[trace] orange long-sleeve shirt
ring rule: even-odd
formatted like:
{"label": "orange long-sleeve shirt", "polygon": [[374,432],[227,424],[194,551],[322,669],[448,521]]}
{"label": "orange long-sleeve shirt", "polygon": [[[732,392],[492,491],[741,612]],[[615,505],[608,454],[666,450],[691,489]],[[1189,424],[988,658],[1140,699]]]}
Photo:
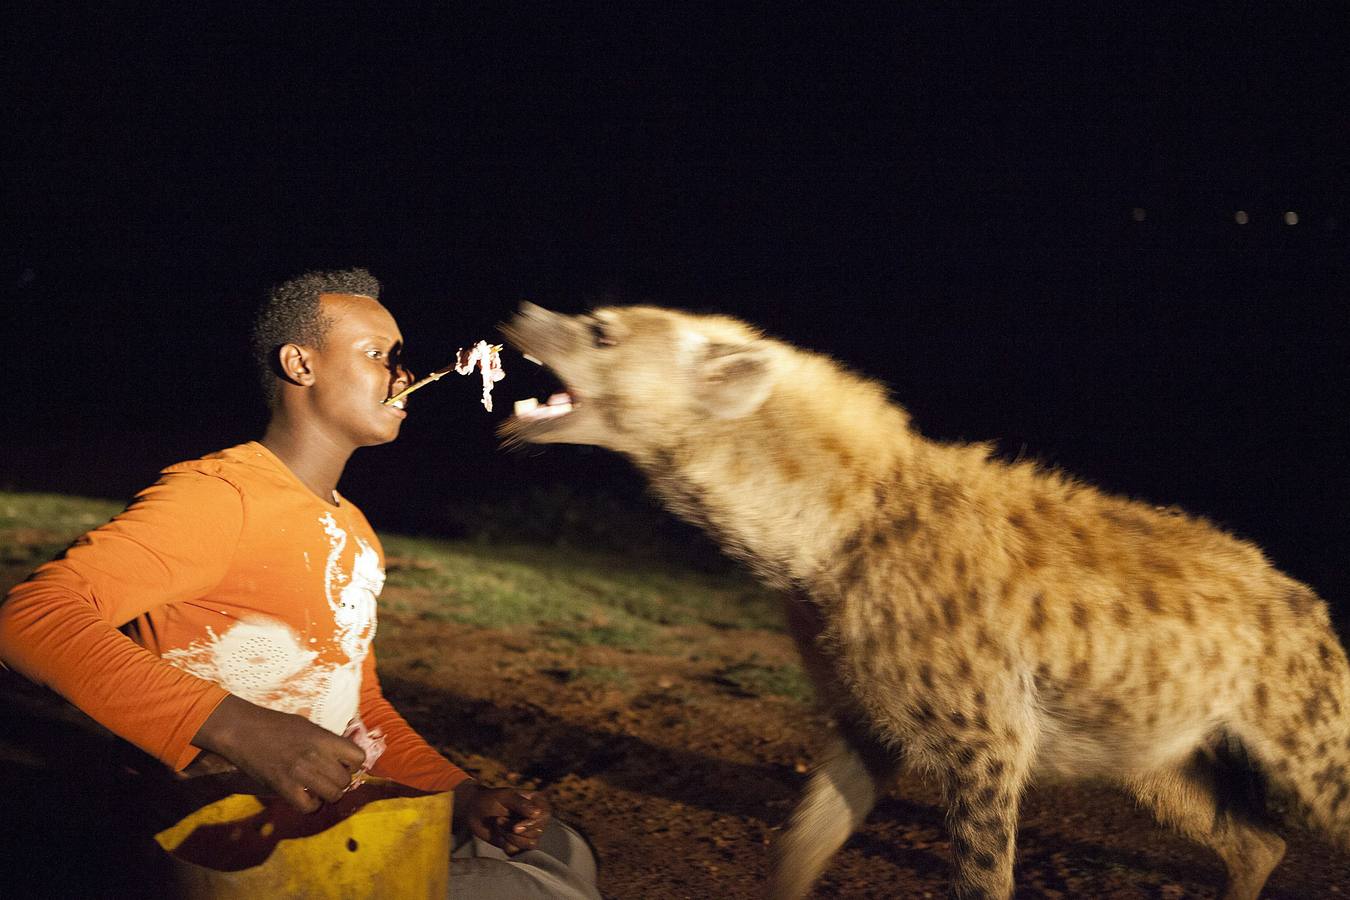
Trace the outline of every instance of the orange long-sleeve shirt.
{"label": "orange long-sleeve shirt", "polygon": [[371,642],[376,629],[376,601],[385,581],[381,544],[360,510],[336,493],[332,505],[317,497],[277,458],[259,443],[251,442],[168,468],[114,520],[80,538],[60,559],[44,565],[11,592],[0,609],[0,660],[34,680],[48,685],[106,727],[178,770],[198,754],[190,739],[228,692],[271,709],[299,714],[337,734],[359,719],[368,730],[382,729],[387,744],[372,772],[424,790],[447,790],[469,777],[420,738],[381,694]]}

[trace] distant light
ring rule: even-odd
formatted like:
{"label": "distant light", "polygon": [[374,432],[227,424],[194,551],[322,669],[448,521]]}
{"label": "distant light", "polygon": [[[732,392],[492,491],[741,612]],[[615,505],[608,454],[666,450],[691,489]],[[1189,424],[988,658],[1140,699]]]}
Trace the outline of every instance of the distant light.
{"label": "distant light", "polygon": [[1237,210],[1234,215],[1234,221],[1240,225],[1245,225],[1249,223],[1250,219],[1249,214],[1244,210]]}
{"label": "distant light", "polygon": [[1298,214],[1293,210],[1284,212],[1283,220],[1286,224],[1292,226],[1297,224],[1299,220]]}
{"label": "distant light", "polygon": [[1140,207],[1136,207],[1132,209],[1131,216],[1134,222],[1143,222],[1146,218],[1147,213],[1145,209]]}

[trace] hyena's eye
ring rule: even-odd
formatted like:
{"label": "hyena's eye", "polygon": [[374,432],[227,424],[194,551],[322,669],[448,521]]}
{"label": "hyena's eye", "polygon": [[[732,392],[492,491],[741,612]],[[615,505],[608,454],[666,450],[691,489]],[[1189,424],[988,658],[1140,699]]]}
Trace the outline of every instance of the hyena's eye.
{"label": "hyena's eye", "polygon": [[604,326],[599,320],[592,319],[589,324],[590,333],[592,338],[593,346],[599,348],[615,346],[616,342],[606,334]]}

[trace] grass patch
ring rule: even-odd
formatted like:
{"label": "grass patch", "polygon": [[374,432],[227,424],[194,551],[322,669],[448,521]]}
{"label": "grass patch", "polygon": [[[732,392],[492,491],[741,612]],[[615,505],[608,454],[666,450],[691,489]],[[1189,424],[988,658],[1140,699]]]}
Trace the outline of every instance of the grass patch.
{"label": "grass patch", "polygon": [[627,670],[615,667],[599,666],[583,666],[578,671],[578,678],[622,688],[631,685],[632,681],[631,673]]}
{"label": "grass patch", "polygon": [[603,646],[621,649],[648,651],[655,649],[659,636],[657,629],[650,625],[639,621],[600,624],[590,623],[581,623],[573,625],[546,626],[541,630],[545,636],[582,646]]}
{"label": "grass patch", "polygon": [[551,548],[445,541],[422,537],[389,536],[385,538],[389,586],[419,596],[417,613],[425,618],[495,628],[540,624],[545,634],[569,643],[650,649],[664,627],[701,624],[730,629],[781,629],[781,611],[777,597],[741,575],[716,575],[666,567],[649,561],[633,562],[618,555]]}
{"label": "grass patch", "polygon": [[564,667],[539,670],[544,674],[562,683],[570,684],[585,681],[595,682],[621,688],[630,686],[632,682],[631,672],[621,668],[605,666],[581,666],[579,667]]}
{"label": "grass patch", "polygon": [[123,509],[125,504],[114,501],[50,494],[0,492],[0,561],[9,564],[37,564],[56,557],[76,538],[85,532],[106,522]]}
{"label": "grass patch", "polygon": [[[675,644],[662,630],[678,626],[706,625],[722,629],[781,629],[781,610],[777,596],[753,582],[747,575],[700,572],[651,560],[633,560],[622,554],[551,547],[490,544],[385,534],[388,587],[381,606],[398,614],[487,628],[533,627],[546,637],[571,644],[659,651]],[[0,561],[16,565],[37,564],[60,553],[75,537],[108,521],[125,506],[119,502],[49,494],[0,493]]]}
{"label": "grass patch", "polygon": [[738,694],[746,696],[779,696],[807,703],[814,697],[810,681],[797,666],[788,664],[774,665],[760,664],[753,656],[750,660],[723,667],[714,676],[714,681]]}
{"label": "grass patch", "polygon": [[115,501],[50,494],[0,492],[0,529],[36,528],[67,533],[71,539],[86,531],[107,521],[123,509],[126,504]]}

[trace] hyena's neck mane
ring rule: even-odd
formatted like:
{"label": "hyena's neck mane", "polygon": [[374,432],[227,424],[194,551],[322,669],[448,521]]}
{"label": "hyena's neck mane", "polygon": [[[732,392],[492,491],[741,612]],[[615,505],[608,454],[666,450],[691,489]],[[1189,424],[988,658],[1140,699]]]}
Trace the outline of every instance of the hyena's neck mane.
{"label": "hyena's neck mane", "polygon": [[913,478],[922,479],[920,462],[932,445],[910,430],[907,413],[889,400],[881,385],[852,374],[825,357],[773,342],[775,386],[767,401],[751,414],[731,420],[710,419],[682,431],[669,444],[634,456],[660,496],[675,513],[709,531],[730,554],[746,559],[764,578],[786,587],[811,579],[861,525],[877,514],[879,492],[892,493]]}

